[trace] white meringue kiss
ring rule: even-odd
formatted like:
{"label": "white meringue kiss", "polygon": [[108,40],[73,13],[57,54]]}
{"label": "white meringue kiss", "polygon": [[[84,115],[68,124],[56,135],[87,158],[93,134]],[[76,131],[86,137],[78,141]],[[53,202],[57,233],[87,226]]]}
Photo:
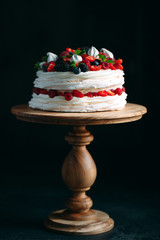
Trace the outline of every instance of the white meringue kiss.
{"label": "white meringue kiss", "polygon": [[88,51],[88,55],[92,56],[96,58],[99,53],[99,52],[93,45]]}
{"label": "white meringue kiss", "polygon": [[75,61],[73,62],[78,63],[82,61],[82,57],[79,55],[73,54],[70,60],[70,62]]}
{"label": "white meringue kiss", "polygon": [[47,60],[48,63],[52,61],[56,62],[55,61],[59,58],[58,57],[56,54],[49,52],[47,54],[48,57]]}
{"label": "white meringue kiss", "polygon": [[104,48],[101,48],[100,52],[106,53],[108,57],[113,59],[114,57],[113,53],[108,50]]}

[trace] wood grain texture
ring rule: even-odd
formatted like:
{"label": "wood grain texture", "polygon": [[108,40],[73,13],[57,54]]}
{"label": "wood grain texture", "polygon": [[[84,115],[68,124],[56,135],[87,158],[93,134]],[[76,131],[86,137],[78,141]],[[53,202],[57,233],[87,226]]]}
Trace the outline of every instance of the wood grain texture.
{"label": "wood grain texture", "polygon": [[26,104],[22,105],[18,105],[11,108],[11,112],[16,115],[17,119],[25,121],[46,124],[71,125],[93,125],[108,124],[121,123],[126,122],[135,121],[141,118],[143,114],[145,114],[147,111],[146,107],[137,104],[127,103],[124,109],[117,111],[94,112],[84,113],[70,113],[56,112],[37,110],[31,108]]}

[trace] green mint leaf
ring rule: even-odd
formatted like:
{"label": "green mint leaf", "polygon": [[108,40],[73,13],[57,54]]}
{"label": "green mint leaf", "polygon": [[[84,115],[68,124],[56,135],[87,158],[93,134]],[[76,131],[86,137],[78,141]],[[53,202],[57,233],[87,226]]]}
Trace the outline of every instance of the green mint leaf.
{"label": "green mint leaf", "polygon": [[76,65],[75,61],[72,61],[71,64],[71,66],[76,67]]}
{"label": "green mint leaf", "polygon": [[81,50],[75,50],[74,54],[79,55],[81,52]]}
{"label": "green mint leaf", "polygon": [[106,62],[114,64],[115,62],[113,60],[109,59],[107,60],[106,61]]}
{"label": "green mint leaf", "polygon": [[106,61],[106,55],[98,54],[98,55],[104,63],[105,59]]}
{"label": "green mint leaf", "polygon": [[71,57],[73,56],[71,55],[64,55],[66,56],[62,56],[62,58]]}
{"label": "green mint leaf", "polygon": [[42,58],[42,62],[45,61],[43,62],[47,62],[47,58],[49,58],[47,56],[43,56]]}
{"label": "green mint leaf", "polygon": [[81,55],[85,53],[87,51],[83,50],[82,50],[79,55]]}
{"label": "green mint leaf", "polygon": [[34,67],[37,71],[41,69],[40,65],[41,64],[37,61]]}

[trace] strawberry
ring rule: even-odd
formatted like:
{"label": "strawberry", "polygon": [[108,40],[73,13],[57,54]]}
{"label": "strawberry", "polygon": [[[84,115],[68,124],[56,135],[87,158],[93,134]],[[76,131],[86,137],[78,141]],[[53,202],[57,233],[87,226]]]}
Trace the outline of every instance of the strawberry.
{"label": "strawberry", "polygon": [[110,66],[108,62],[102,62],[102,69],[106,69],[105,70],[110,68]]}
{"label": "strawberry", "polygon": [[92,93],[94,97],[98,96],[98,93],[94,92]]}
{"label": "strawberry", "polygon": [[51,88],[51,91],[50,89],[48,93],[50,98],[52,98],[58,95],[57,91],[56,90],[52,90]]}
{"label": "strawberry", "polygon": [[90,61],[91,62],[95,61],[95,58],[92,56],[88,55],[83,58],[86,59]]}
{"label": "strawberry", "polygon": [[64,96],[67,101],[73,100],[72,99],[73,97],[71,93],[65,93],[65,95]]}
{"label": "strawberry", "polygon": [[83,95],[80,91],[77,90],[74,90],[72,93],[73,96],[75,97],[79,97],[80,98],[84,97],[84,93]]}
{"label": "strawberry", "polygon": [[83,59],[82,62],[83,63],[89,68],[90,66],[91,65],[89,60],[85,59]]}
{"label": "strawberry", "polygon": [[71,52],[74,53],[76,51],[72,49],[67,47],[66,50],[67,52]]}
{"label": "strawberry", "polygon": [[110,67],[108,67],[112,70],[116,70],[116,68],[112,65],[114,64],[109,63]]}
{"label": "strawberry", "polygon": [[114,96],[116,94],[114,90],[108,90],[107,93],[109,96]]}
{"label": "strawberry", "polygon": [[117,59],[119,60],[115,60],[115,64],[117,62],[121,64],[123,63],[123,60],[121,59]]}
{"label": "strawberry", "polygon": [[107,95],[107,93],[104,89],[103,91],[99,91],[98,94],[98,95],[102,97],[106,97]]}
{"label": "strawberry", "polygon": [[63,56],[69,55],[69,52],[67,51],[62,51],[60,55],[61,59]]}
{"label": "strawberry", "polygon": [[118,94],[120,96],[123,92],[124,91],[120,88],[118,88],[114,90],[115,94]]}
{"label": "strawberry", "polygon": [[57,96],[65,96],[65,93],[64,92],[60,92],[60,90],[57,94],[59,95]]}
{"label": "strawberry", "polygon": [[64,61],[66,62],[67,61],[71,62],[70,61],[70,57],[64,57],[63,60]]}
{"label": "strawberry", "polygon": [[115,64],[113,66],[117,69],[123,70],[123,66],[118,62],[115,62]]}
{"label": "strawberry", "polygon": [[91,65],[89,69],[91,70],[89,71],[98,71],[102,69],[102,65],[97,66],[93,65]]}
{"label": "strawberry", "polygon": [[48,67],[47,70],[49,72],[54,71],[54,68],[56,64],[54,63],[56,62],[51,61],[53,62],[50,62]]}
{"label": "strawberry", "polygon": [[40,89],[40,94],[43,94],[47,95],[48,93],[49,92],[45,89]]}
{"label": "strawberry", "polygon": [[126,90],[124,86],[122,88],[123,93],[124,92],[126,91]]}
{"label": "strawberry", "polygon": [[89,55],[85,54],[83,54],[81,55],[82,59],[84,59]]}
{"label": "strawberry", "polygon": [[90,92],[89,92],[84,95],[91,98],[93,97],[93,94]]}
{"label": "strawberry", "polygon": [[33,88],[33,92],[37,94],[38,96],[40,93],[40,88]]}

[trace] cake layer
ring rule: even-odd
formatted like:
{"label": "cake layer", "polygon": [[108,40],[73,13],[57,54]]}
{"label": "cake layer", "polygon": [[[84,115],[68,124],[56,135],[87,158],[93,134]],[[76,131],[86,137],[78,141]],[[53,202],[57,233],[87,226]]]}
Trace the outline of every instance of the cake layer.
{"label": "cake layer", "polygon": [[104,70],[103,69],[99,71],[94,71],[82,72],[79,74],[75,74],[71,72],[45,72],[41,71],[41,70],[37,72],[37,77],[34,82],[34,87],[49,89],[55,89],[64,91],[78,89],[76,90],[81,90],[92,91],[95,89],[104,89],[122,85],[124,84],[124,73],[123,71],[118,69],[113,71],[112,69]]}
{"label": "cake layer", "polygon": [[71,101],[66,101],[64,97],[62,96],[56,96],[55,98],[51,98],[47,95],[43,94],[36,95],[38,94],[33,93],[31,101],[29,102],[29,106],[33,108],[52,111],[71,112],[89,112],[100,111],[115,110],[119,110],[123,108],[125,106],[127,94],[124,91],[120,96],[118,95],[102,97],[101,96],[93,97],[91,98],[86,96],[82,98],[74,97],[73,97]]}

